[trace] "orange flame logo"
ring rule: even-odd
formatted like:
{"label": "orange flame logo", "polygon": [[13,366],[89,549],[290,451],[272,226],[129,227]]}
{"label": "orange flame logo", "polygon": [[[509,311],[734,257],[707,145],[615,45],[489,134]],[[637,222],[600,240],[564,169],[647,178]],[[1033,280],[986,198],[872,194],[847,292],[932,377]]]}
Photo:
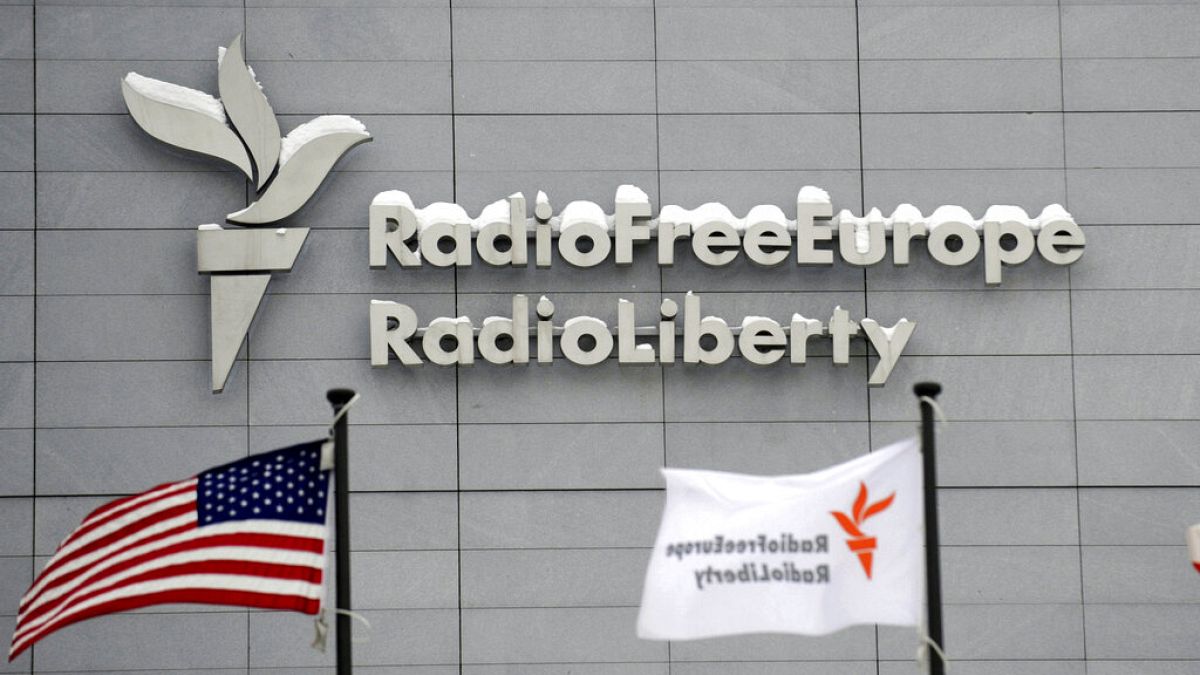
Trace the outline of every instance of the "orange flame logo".
{"label": "orange flame logo", "polygon": [[847,541],[848,548],[857,555],[868,579],[872,578],[872,569],[873,555],[877,542],[875,537],[865,534],[861,529],[861,525],[869,518],[887,509],[892,503],[895,496],[894,492],[887,497],[868,506],[868,490],[865,483],[860,482],[860,489],[853,505],[852,517],[838,511],[831,512],[842,528],[850,537]]}

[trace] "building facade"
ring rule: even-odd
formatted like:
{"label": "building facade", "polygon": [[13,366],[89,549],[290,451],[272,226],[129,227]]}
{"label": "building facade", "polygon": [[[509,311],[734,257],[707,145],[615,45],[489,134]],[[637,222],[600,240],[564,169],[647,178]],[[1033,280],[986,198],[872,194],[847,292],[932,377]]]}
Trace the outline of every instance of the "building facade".
{"label": "building facade", "polygon": [[[364,396],[351,413],[354,599],[374,628],[355,654],[363,672],[411,675],[812,673],[850,675],[915,673],[913,631],[862,626],[822,638],[762,636],[670,643],[638,641],[633,632],[642,579],[662,507],[662,465],[767,473],[809,472],[914,433],[916,381],[943,383],[940,469],[946,641],[956,672],[974,674],[1180,675],[1200,671],[1200,581],[1188,561],[1183,529],[1200,519],[1200,362],[1195,341],[1200,318],[1200,2],[811,0],[177,0],[0,0],[0,631],[13,627],[18,599],[59,541],[97,504],[249,454],[322,435],[330,417],[325,390],[348,385]],[[572,200],[594,200],[610,213],[620,184],[639,185],[655,207],[722,202],[740,216],[757,204],[778,204],[793,218],[797,191],[808,184],[828,190],[836,212],[961,204],[978,218],[990,204],[1066,207],[1087,233],[1085,255],[1070,268],[1034,263],[1006,269],[1003,285],[985,288],[982,263],[949,269],[918,254],[909,267],[704,267],[688,256],[666,269],[640,248],[632,266],[371,270],[367,263],[368,204],[379,191],[406,190],[419,205],[453,200],[472,213],[514,192],[546,191],[556,211]],[[118,82],[129,71],[216,93],[216,49],[239,34],[285,131],[316,114],[353,114],[375,137],[339,163],[314,201],[284,224],[313,228],[292,273],[275,275],[224,393],[209,393],[209,280],[196,272],[196,229],[246,205],[253,194],[240,173],[173,151],[144,134],[126,113]],[[866,387],[874,357],[857,341],[847,368],[816,357],[805,368],[752,366],[737,358],[715,368],[602,366],[370,367],[367,313],[371,298],[404,302],[426,317],[505,315],[514,293],[552,296],[561,315],[592,314],[615,324],[618,298],[636,301],[639,325],[657,322],[659,300],[701,293],[707,315],[826,316],[838,305],[888,325],[905,316],[918,327],[885,387]],[[309,649],[311,618],[229,608],[171,606],[84,622],[52,636],[0,672],[331,673],[332,656]]]}

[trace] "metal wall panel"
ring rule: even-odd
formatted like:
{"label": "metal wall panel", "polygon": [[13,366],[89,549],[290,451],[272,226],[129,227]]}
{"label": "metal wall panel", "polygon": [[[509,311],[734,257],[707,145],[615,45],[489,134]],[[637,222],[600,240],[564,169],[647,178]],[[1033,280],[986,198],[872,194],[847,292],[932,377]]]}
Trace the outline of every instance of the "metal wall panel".
{"label": "metal wall panel", "polygon": [[[863,626],[824,638],[754,636],[665,645],[636,640],[633,626],[643,570],[662,506],[660,465],[771,473],[809,471],[911,434],[917,414],[911,383],[932,377],[945,385],[941,461],[947,644],[957,669],[978,675],[1179,675],[1200,669],[1194,627],[1200,619],[1182,529],[1200,518],[1196,325],[1200,178],[1199,9],[1194,3],[1082,0],[705,0],[191,0],[0,0],[0,595],[0,635],[12,629],[17,597],[63,536],[99,503],[242,455],[322,435],[329,414],[324,389],[348,384],[365,396],[351,414],[354,598],[375,627],[357,662],[389,675],[719,675],[896,675],[912,671],[913,631]],[[472,212],[515,191],[546,190],[556,208],[587,198],[610,210],[617,185],[638,184],[656,206],[723,201],[739,216],[760,202],[789,206],[805,183],[829,189],[836,209],[961,204],[978,217],[989,204],[1064,205],[1086,229],[1089,250],[1070,270],[1037,263],[1006,269],[1001,289],[985,288],[981,263],[947,269],[918,251],[908,268],[703,268],[683,248],[676,267],[659,269],[646,250],[627,268],[368,270],[367,203],[380,190],[405,189],[418,205],[455,200]],[[195,272],[193,227],[220,220],[250,197],[240,176],[219,164],[172,152],[140,131],[124,111],[116,79],[129,70],[215,93],[215,50],[239,33],[286,131],[319,113],[359,116],[377,139],[346,156],[316,199],[287,223],[314,229],[291,274],[277,274],[224,394],[208,394],[208,283]],[[906,315],[919,327],[885,389],[866,389],[872,359],[856,344],[849,367],[833,368],[823,345],[805,368],[751,367],[737,358],[715,369],[582,367],[369,368],[365,310],[370,297],[408,302],[426,316],[505,314],[510,293],[553,296],[562,317],[589,312],[612,320],[617,297],[636,300],[641,324],[653,321],[658,297],[702,292],[707,313],[825,316],[835,304],[888,321]],[[171,606],[88,621],[55,635],[0,673],[332,673],[332,656],[308,650],[309,618],[224,608]]]}

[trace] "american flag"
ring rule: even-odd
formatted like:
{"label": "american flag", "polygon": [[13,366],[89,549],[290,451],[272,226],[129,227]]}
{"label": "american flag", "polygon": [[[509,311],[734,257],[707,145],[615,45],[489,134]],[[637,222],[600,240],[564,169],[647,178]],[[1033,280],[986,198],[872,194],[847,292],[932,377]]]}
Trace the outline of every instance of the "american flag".
{"label": "american flag", "polygon": [[329,471],[320,471],[322,441],[315,441],[245,458],[204,472],[192,478],[159,486],[143,493],[114,501],[95,510],[63,541],[22,600],[8,660],[12,660],[43,637],[63,627],[91,617],[163,603],[203,603],[293,610],[316,615],[322,600]]}

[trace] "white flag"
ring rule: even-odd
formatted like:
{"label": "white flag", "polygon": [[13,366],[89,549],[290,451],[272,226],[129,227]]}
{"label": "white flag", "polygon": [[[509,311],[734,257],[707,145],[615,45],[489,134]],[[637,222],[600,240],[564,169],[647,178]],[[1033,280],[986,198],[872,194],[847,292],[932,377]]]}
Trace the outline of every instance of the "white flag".
{"label": "white flag", "polygon": [[1192,562],[1197,571],[1200,571],[1200,524],[1196,524],[1189,528],[1187,535],[1189,550]]}
{"label": "white flag", "polygon": [[916,439],[909,439],[845,463],[812,474],[766,477],[710,471],[663,469],[667,490],[663,519],[647,572],[637,630],[642,639],[683,640],[751,633],[827,634],[855,624],[917,625],[920,621],[924,586],[922,465]]}

